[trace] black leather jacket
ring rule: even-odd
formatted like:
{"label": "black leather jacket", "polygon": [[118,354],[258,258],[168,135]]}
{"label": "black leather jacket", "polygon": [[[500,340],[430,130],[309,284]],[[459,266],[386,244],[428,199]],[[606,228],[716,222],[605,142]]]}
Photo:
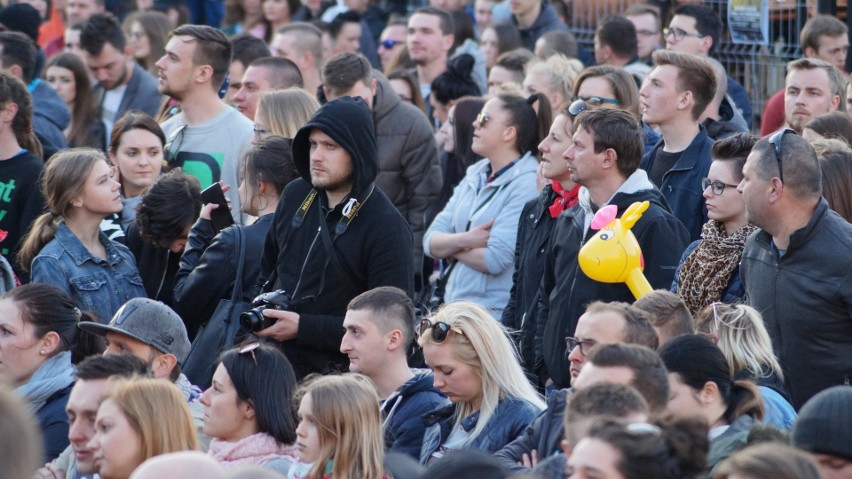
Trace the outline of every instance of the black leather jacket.
{"label": "black leather jacket", "polygon": [[237,225],[226,228],[216,236],[211,221],[200,219],[191,229],[177,275],[173,298],[174,308],[185,320],[190,337],[194,337],[196,331],[214,312],[220,299],[229,299],[233,290],[240,252],[236,245],[236,228],[243,228],[246,251],[242,280],[243,288],[242,300],[249,301],[257,294],[256,285],[260,267],[264,242],[272,221],[273,214],[268,214],[261,217],[253,224],[245,227]]}
{"label": "black leather jacket", "polygon": [[852,381],[852,307],[852,226],[829,208],[825,200],[821,198],[807,225],[792,234],[785,253],[782,257],[766,232],[759,231],[750,237],[745,246],[739,272],[745,287],[748,303],[762,314],[775,351],[779,358],[794,408],[799,409],[811,397],[823,389]]}

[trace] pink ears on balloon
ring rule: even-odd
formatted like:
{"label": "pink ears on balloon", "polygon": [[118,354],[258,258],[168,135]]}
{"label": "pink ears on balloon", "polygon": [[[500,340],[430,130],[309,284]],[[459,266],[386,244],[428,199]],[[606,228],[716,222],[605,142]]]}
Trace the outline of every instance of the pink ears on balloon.
{"label": "pink ears on balloon", "polygon": [[616,219],[617,213],[617,205],[607,205],[597,211],[592,220],[590,226],[592,230],[600,230]]}

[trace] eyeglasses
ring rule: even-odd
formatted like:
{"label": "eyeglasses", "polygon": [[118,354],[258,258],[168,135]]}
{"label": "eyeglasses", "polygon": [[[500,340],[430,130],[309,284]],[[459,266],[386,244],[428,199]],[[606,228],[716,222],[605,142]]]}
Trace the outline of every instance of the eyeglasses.
{"label": "eyeglasses", "polygon": [[490,119],[490,118],[486,112],[482,111],[477,116],[475,120],[477,122],[480,124],[480,127],[484,127]]}
{"label": "eyeglasses", "polygon": [[265,135],[269,133],[269,130],[264,128],[260,128],[256,125],[254,125],[253,130],[256,140],[258,141],[262,140],[265,136]]}
{"label": "eyeglasses", "polygon": [[172,139],[165,145],[165,149],[168,155],[167,160],[168,164],[173,167],[181,166],[178,162],[177,157],[180,151],[185,134],[188,125],[183,125],[172,135]]}
{"label": "eyeglasses", "polygon": [[238,352],[240,355],[250,353],[254,363],[257,367],[257,362],[255,352],[256,348],[257,349],[261,346],[261,342],[254,342],[246,345],[240,348]]}
{"label": "eyeglasses", "polygon": [[794,130],[786,128],[773,134],[768,140],[769,144],[773,146],[779,171],[779,178],[783,184],[782,153],[782,149],[783,139],[785,134],[790,133],[795,134]]}
{"label": "eyeglasses", "polygon": [[567,349],[569,353],[579,346],[580,352],[585,357],[597,343],[595,341],[587,340],[581,340],[577,338],[573,337],[567,337],[565,338]]}
{"label": "eyeglasses", "polygon": [[423,319],[420,323],[419,332],[419,336],[423,336],[430,328],[432,332],[431,334],[432,340],[436,343],[440,343],[444,342],[451,331],[457,334],[464,336],[464,332],[460,329],[442,321],[438,321],[434,323],[427,319]]}
{"label": "eyeglasses", "polygon": [[388,50],[399,44],[403,44],[404,42],[405,41],[388,39],[388,40],[381,41],[379,45],[380,46]]}
{"label": "eyeglasses", "polygon": [[575,103],[579,100],[583,100],[589,107],[593,107],[595,108],[600,106],[604,103],[608,103],[616,105],[620,105],[621,101],[617,99],[603,97],[593,96],[588,97],[574,96]]}
{"label": "eyeglasses", "polygon": [[581,113],[589,108],[589,106],[584,100],[580,99],[575,101],[570,104],[566,111],[569,116],[573,118],[577,116]]}
{"label": "eyeglasses", "polygon": [[725,183],[720,180],[711,180],[707,178],[702,178],[701,183],[701,192],[705,191],[708,187],[712,187],[712,193],[715,195],[722,195],[726,187],[736,188],[739,185],[729,184]]}
{"label": "eyeglasses", "polygon": [[696,32],[688,32],[676,27],[671,28],[667,28],[663,30],[664,39],[666,39],[670,36],[673,36],[675,41],[681,41],[686,36],[698,38],[703,38],[707,36]]}

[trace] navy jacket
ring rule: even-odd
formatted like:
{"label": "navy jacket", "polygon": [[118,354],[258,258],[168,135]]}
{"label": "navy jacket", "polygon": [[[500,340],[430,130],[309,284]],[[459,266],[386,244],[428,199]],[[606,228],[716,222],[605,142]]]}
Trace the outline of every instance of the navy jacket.
{"label": "navy jacket", "polygon": [[36,413],[42,435],[46,462],[50,462],[61,454],[69,444],[68,434],[69,426],[68,416],[65,409],[73,384],[65,388],[54,393]]}
{"label": "navy jacket", "polygon": [[419,459],[426,427],[422,417],[429,412],[447,404],[448,400],[437,390],[433,386],[433,376],[430,371],[414,371],[415,376],[403,385],[397,392],[382,403],[381,408],[383,418],[383,428],[386,447],[388,451],[393,451],[407,454],[415,459]]}
{"label": "navy jacket", "polygon": [[[714,142],[707,134],[703,126],[699,132],[671,169],[663,175],[662,185],[657,185],[664,196],[674,215],[681,221],[688,231],[691,242],[700,239],[702,228],[708,219],[706,206],[701,185],[701,179],[707,177],[711,161],[711,149]],[[649,172],[656,158],[657,151],[663,147],[665,140],[661,140],[653,150],[646,154],[642,160],[640,167]]]}
{"label": "navy jacket", "polygon": [[[486,427],[466,448],[491,453],[499,450],[519,436],[541,411],[538,407],[522,399],[514,397],[507,397],[499,402]],[[420,456],[420,464],[425,464],[431,459],[432,455],[449,437],[453,427],[456,404],[450,404],[427,414],[423,417],[427,427]],[[461,426],[465,431],[470,432],[476,427],[479,416],[479,411],[461,420]]]}
{"label": "navy jacket", "polygon": [[60,96],[44,81],[36,78],[29,86],[32,97],[33,107],[33,128],[43,148],[43,158],[46,162],[53,154],[68,147],[63,131],[69,125],[71,118],[69,110]]}
{"label": "navy jacket", "polygon": [[[522,46],[530,51],[534,51],[536,41],[545,33],[555,30],[560,30],[567,31],[568,27],[559,18],[555,10],[549,2],[542,2],[540,14],[529,28],[522,29],[518,28],[521,38]],[[511,18],[512,24],[518,27],[517,21],[513,15]]]}
{"label": "navy jacket", "polygon": [[547,400],[547,408],[535,418],[519,437],[495,453],[495,457],[500,461],[503,467],[515,474],[530,473],[529,469],[520,465],[524,454],[530,455],[532,451],[536,450],[540,463],[555,453],[561,453],[561,442],[564,437],[563,419],[566,405],[571,393],[571,389],[562,389],[557,391]]}

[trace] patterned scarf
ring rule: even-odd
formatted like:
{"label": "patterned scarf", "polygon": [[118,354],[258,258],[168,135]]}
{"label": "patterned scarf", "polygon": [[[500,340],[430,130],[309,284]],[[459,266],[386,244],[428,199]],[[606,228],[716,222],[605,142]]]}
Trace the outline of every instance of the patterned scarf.
{"label": "patterned scarf", "polygon": [[552,184],[553,190],[557,195],[552,204],[548,209],[552,218],[556,218],[561,213],[565,210],[578,203],[578,193],[580,186],[579,184],[575,185],[571,190],[565,190],[560,183],[553,179]]}
{"label": "patterned scarf", "polygon": [[739,264],[746,240],[751,233],[757,230],[755,226],[747,224],[727,237],[724,225],[714,220],[709,220],[703,227],[701,236],[703,240],[684,262],[680,271],[677,293],[682,298],[693,315],[711,303],[721,301],[722,293],[728,285],[732,274]]}

